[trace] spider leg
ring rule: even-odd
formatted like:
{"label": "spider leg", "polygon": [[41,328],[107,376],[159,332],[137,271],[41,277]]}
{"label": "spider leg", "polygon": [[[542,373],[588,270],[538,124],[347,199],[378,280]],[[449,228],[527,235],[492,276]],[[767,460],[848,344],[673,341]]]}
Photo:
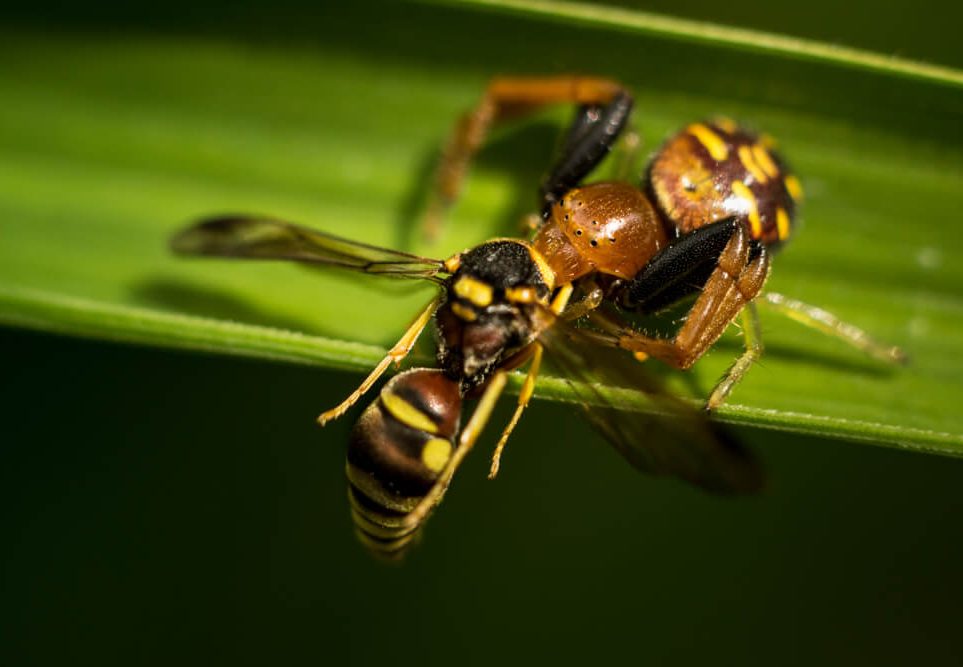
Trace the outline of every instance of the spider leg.
{"label": "spider leg", "polygon": [[823,309],[774,292],[767,292],[759,299],[760,303],[793,320],[823,333],[837,338],[863,351],[869,355],[884,362],[903,364],[907,363],[908,357],[902,349],[876,340],[863,330],[849,323],[843,321],[831,313]]}
{"label": "spider leg", "polygon": [[558,76],[554,77],[499,77],[491,80],[479,104],[459,120],[443,151],[434,192],[424,224],[425,235],[432,239],[439,232],[445,212],[457,199],[471,160],[483,144],[491,128],[508,120],[528,115],[548,105],[560,103],[572,103],[581,105],[568,133],[562,154],[543,186],[542,199],[564,187],[575,185],[605,156],[627,119],[632,106],[632,98],[618,83],[608,79],[588,77]]}
{"label": "spider leg", "polygon": [[[725,220],[700,229],[681,238],[660,252],[640,274],[623,288],[621,300],[626,307],[649,311],[664,307],[693,292],[699,293],[688,313],[684,323],[672,338],[651,337],[623,325],[618,321],[601,313],[594,315],[592,321],[604,331],[610,341],[622,348],[656,358],[678,369],[688,369],[715,343],[729,325],[761,291],[769,272],[769,256],[764,247],[752,241],[745,227],[733,220]],[[747,350],[714,390],[707,408],[717,407],[745,373],[761,351],[757,325],[751,320],[746,329],[754,339],[747,339]],[[647,295],[644,288],[656,290]],[[708,273],[700,288],[699,281]]]}

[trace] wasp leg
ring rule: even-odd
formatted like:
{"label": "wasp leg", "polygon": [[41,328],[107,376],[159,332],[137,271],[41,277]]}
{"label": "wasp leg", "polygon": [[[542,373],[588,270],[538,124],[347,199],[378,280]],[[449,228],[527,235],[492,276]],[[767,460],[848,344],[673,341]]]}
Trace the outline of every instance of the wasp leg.
{"label": "wasp leg", "polygon": [[435,297],[415,320],[397,343],[390,349],[385,357],[371,372],[358,388],[337,406],[321,414],[317,419],[318,423],[323,426],[341,416],[368,391],[393,362],[400,363],[410,352],[421,333],[427,325],[441,301],[441,295]]}
{"label": "wasp leg", "polygon": [[499,471],[501,455],[508,439],[519,421],[533,394],[543,355],[543,346],[536,342],[533,346],[534,350],[529,369],[519,395],[516,409],[509,423],[505,428],[496,446],[493,456],[488,479],[495,479]]}
{"label": "wasp leg", "polygon": [[[761,291],[769,272],[769,257],[763,246],[751,242],[743,226],[736,225],[732,234],[718,258],[715,266],[690,310],[683,325],[672,339],[654,338],[621,326],[615,321],[600,316],[593,319],[610,334],[608,340],[625,349],[649,355],[677,368],[688,369],[714,344],[732,321]],[[737,381],[745,371],[735,368]],[[725,389],[725,393],[731,390],[734,381]]]}
{"label": "wasp leg", "polygon": [[714,410],[724,402],[731,391],[739,382],[752,365],[760,358],[764,349],[757,309],[754,302],[750,302],[742,311],[741,315],[745,349],[743,353],[730,367],[714,388],[707,401],[706,410]]}
{"label": "wasp leg", "polygon": [[774,292],[763,293],[760,303],[771,307],[776,311],[804,325],[840,339],[883,362],[905,364],[909,358],[901,348],[883,343],[874,339],[863,330],[851,324],[842,321],[834,315],[822,309]]}
{"label": "wasp leg", "polygon": [[567,307],[559,313],[559,316],[566,321],[574,321],[597,309],[604,299],[605,293],[593,280],[583,286],[585,293],[583,297],[572,305]]}
{"label": "wasp leg", "polygon": [[461,432],[456,449],[435,484],[403,520],[404,526],[409,527],[420,525],[431,511],[442,499],[456,471],[476,442],[488,421],[506,384],[507,376],[506,371],[498,371],[491,378],[469,421]]}
{"label": "wasp leg", "polygon": [[[532,113],[545,106],[558,103],[573,103],[583,105],[587,108],[610,105],[620,94],[628,98],[621,85],[608,79],[586,77],[560,76],[556,77],[498,77],[490,82],[481,100],[475,108],[461,117],[443,151],[437,175],[435,190],[424,225],[425,234],[431,238],[437,235],[445,212],[457,198],[471,159],[481,146],[491,128],[498,123]],[[569,134],[568,144],[580,137],[591,127],[599,123],[591,121],[597,115],[581,109]]]}
{"label": "wasp leg", "polygon": [[[527,348],[522,354],[531,355],[529,370],[520,392],[516,409],[511,420],[504,430],[494,452],[489,475],[489,479],[494,479],[497,475],[503,450],[511,434],[519,421],[533,394],[537,377],[539,372],[544,349],[542,345],[536,342]],[[569,311],[568,304],[574,289],[572,283],[559,288],[549,308],[555,317],[567,316]],[[582,306],[583,302],[590,299],[594,303],[589,309],[595,309],[601,301],[603,296],[602,290],[595,286],[593,292],[585,299],[577,304],[576,307]]]}

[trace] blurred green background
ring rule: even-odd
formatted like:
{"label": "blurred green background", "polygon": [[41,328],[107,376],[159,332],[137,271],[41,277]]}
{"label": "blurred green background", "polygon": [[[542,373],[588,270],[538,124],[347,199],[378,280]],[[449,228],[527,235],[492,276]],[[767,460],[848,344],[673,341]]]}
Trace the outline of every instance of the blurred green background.
{"label": "blurred green background", "polygon": [[[498,482],[488,483],[486,456],[473,456],[427,530],[425,542],[400,569],[374,563],[351,537],[346,505],[342,446],[351,423],[342,420],[320,436],[312,417],[353,389],[359,377],[348,374],[0,330],[4,380],[0,508],[4,538],[0,558],[0,662],[7,664],[147,664],[208,660],[240,663],[474,664],[547,660],[563,664],[622,661],[644,664],[959,664],[963,649],[959,622],[963,596],[963,462],[748,429],[740,433],[766,460],[774,481],[766,496],[723,502],[672,482],[653,482],[634,473],[565,406],[538,402],[519,426]],[[558,27],[444,9],[362,3],[336,11],[299,3],[194,6],[177,2],[159,7],[46,5],[8,14],[6,31],[68,39],[204,38],[237,45],[323,45],[347,54],[376,52],[388,60],[413,39],[435,34],[437,43],[419,45],[416,58],[431,62],[452,51],[461,67],[490,72],[536,68],[498,55],[498,39],[517,40],[531,30],[542,40]],[[845,12],[810,4],[786,9],[736,2],[729,22],[963,65],[954,18],[935,5],[858,3]],[[858,88],[839,113],[866,114],[868,121],[884,124],[928,100],[924,88],[916,99],[894,92],[894,108],[860,109]],[[655,55],[663,48],[697,66],[704,52],[651,41],[654,87],[687,89],[687,83],[660,78]],[[959,116],[945,115],[915,129],[922,141],[959,140]],[[690,2],[678,9],[693,18],[726,20],[714,3]],[[766,90],[736,89],[732,97],[744,101],[787,93],[774,84]],[[845,87],[845,76],[829,72],[813,89]],[[631,57],[617,52],[598,54],[592,70]],[[363,37],[394,32],[398,41],[372,43]],[[556,50],[550,68],[573,66]],[[433,33],[433,22],[459,29]],[[712,72],[693,74],[702,86]],[[671,13],[673,4],[649,5]]]}

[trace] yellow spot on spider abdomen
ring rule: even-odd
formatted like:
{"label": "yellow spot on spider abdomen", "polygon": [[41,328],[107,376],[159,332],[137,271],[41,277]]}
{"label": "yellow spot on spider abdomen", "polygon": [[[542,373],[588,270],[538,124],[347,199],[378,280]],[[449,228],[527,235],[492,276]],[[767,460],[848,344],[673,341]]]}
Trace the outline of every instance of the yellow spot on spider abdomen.
{"label": "yellow spot on spider abdomen", "polygon": [[785,177],[784,182],[787,190],[792,198],[796,201],[800,201],[804,196],[804,192],[801,184],[797,177],[791,174]]}
{"label": "yellow spot on spider abdomen", "polygon": [[407,426],[417,430],[432,434],[437,433],[438,428],[435,422],[426,414],[402,398],[390,391],[383,391],[380,398],[382,403],[388,412],[396,419]]}
{"label": "yellow spot on spider abdomen", "polygon": [[744,200],[748,208],[748,213],[747,215],[750,226],[751,235],[753,239],[759,239],[762,235],[762,226],[756,198],[747,185],[741,181],[734,181],[732,184],[732,191],[740,198]]}
{"label": "yellow spot on spider abdomen", "polygon": [[450,441],[440,438],[431,438],[424,444],[421,454],[421,459],[425,466],[434,472],[441,472],[449,461],[453,447]]}
{"label": "yellow spot on spider abdomen", "polygon": [[695,137],[706,149],[714,160],[719,161],[723,161],[727,159],[729,154],[728,148],[724,140],[707,126],[701,123],[697,123],[689,126],[686,130]]}
{"label": "yellow spot on spider abdomen", "polygon": [[779,168],[772,158],[770,154],[763,145],[759,144],[752,145],[752,154],[755,159],[755,161],[770,178],[777,178],[779,174]]}
{"label": "yellow spot on spider abdomen", "polygon": [[731,134],[735,134],[738,130],[738,125],[731,118],[723,116],[718,116],[713,119],[714,124],[725,132]]}
{"label": "yellow spot on spider abdomen", "polygon": [[789,236],[790,230],[790,222],[788,214],[783,208],[779,207],[776,213],[777,232],[779,240],[784,240]]}
{"label": "yellow spot on spider abdomen", "polygon": [[764,184],[768,182],[768,177],[760,165],[757,164],[752,150],[748,145],[743,144],[739,146],[737,153],[740,161],[746,169],[754,178],[758,182]]}
{"label": "yellow spot on spider abdomen", "polygon": [[488,284],[479,280],[466,276],[461,276],[455,283],[453,287],[454,292],[458,297],[466,300],[479,307],[485,307],[491,304],[493,297],[493,288]]}

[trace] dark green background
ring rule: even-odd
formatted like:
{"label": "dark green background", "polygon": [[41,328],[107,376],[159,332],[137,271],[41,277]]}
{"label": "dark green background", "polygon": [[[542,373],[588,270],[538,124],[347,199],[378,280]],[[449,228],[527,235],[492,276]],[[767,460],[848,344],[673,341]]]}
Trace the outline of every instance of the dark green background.
{"label": "dark green background", "polygon": [[[3,330],[3,459],[0,465],[0,663],[164,663],[216,659],[240,663],[464,664],[520,661],[751,664],[953,664],[963,653],[959,619],[963,597],[962,462],[759,431],[741,434],[767,459],[774,483],[762,498],[724,502],[677,484],[642,479],[594,437],[568,407],[538,402],[518,429],[498,482],[485,482],[486,457],[474,456],[428,529],[425,543],[401,569],[372,562],[351,537],[342,474],[347,420],[319,433],[312,417],[354,387],[356,375],[71,340]],[[150,10],[79,6],[31,8],[11,17],[12,25],[68,32],[219,34],[237,42],[336,39],[346,48],[381,50],[390,58],[394,44],[365,42],[379,21],[398,21],[399,34],[427,35],[453,17],[444,10],[356,8],[348,20],[294,5],[197,7],[169,4]],[[929,30],[914,28],[896,49],[960,65],[959,48],[946,41],[948,18],[914,3],[913,21],[931,21]],[[878,47],[891,17],[866,11],[835,24],[840,41]],[[476,47],[506,37],[505,21],[464,15],[464,37]],[[865,110],[871,121],[884,123],[913,109],[903,90],[896,109]],[[459,50],[461,65],[506,70],[511,54],[485,62]],[[956,118],[945,117],[918,132],[925,141],[959,125]],[[438,43],[423,45],[421,58],[439,58],[450,47],[441,31]],[[688,15],[720,18],[710,3],[686,3]],[[518,21],[506,36],[517,41],[529,29],[554,30]],[[778,15],[762,13],[756,26],[780,30]],[[827,73],[825,87],[844,86],[844,77]],[[598,61],[617,63],[625,54],[606,53]],[[673,86],[653,72],[656,86]]]}
{"label": "dark green background", "polygon": [[653,482],[635,474],[563,405],[538,403],[518,428],[498,482],[487,483],[485,456],[472,457],[428,528],[425,541],[401,569],[373,562],[349,534],[342,447],[349,423],[340,421],[322,435],[311,421],[319,406],[331,405],[354,386],[356,376],[4,331],[6,400],[4,461],[0,473],[0,509],[4,541],[0,570],[4,662],[158,664],[184,659],[217,658],[247,664],[373,664],[485,664],[547,658],[571,665],[604,658],[642,663],[781,664],[952,664],[960,654],[962,461],[755,431],[745,434],[767,460],[774,481],[768,494],[751,500],[719,501],[673,482]]}

